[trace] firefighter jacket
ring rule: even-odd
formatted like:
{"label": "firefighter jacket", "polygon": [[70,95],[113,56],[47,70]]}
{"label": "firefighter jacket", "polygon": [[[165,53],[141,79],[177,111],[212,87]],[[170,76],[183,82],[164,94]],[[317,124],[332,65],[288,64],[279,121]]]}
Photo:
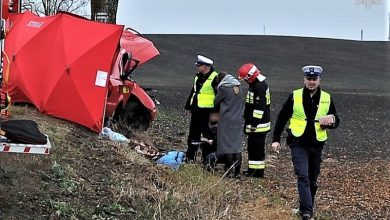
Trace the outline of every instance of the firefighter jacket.
{"label": "firefighter jacket", "polygon": [[[280,142],[282,132],[288,120],[290,120],[290,125],[288,130],[287,143],[289,145],[294,142],[299,142],[301,145],[310,147],[323,146],[324,143],[327,137],[326,133],[319,131],[318,117],[321,115],[328,115],[333,114],[335,117],[335,123],[329,126],[323,127],[324,128],[332,129],[338,127],[340,120],[337,114],[333,101],[329,94],[323,91],[319,87],[313,96],[310,95],[310,91],[305,87],[302,89],[294,90],[294,92],[290,94],[279,113],[275,125],[273,135],[273,142]],[[301,119],[305,119],[304,123]],[[298,98],[301,97],[301,100]]]}
{"label": "firefighter jacket", "polygon": [[218,74],[212,67],[207,74],[202,74],[200,73],[196,74],[191,92],[187,100],[185,107],[186,110],[193,110],[197,108],[205,108],[214,109],[214,103],[215,95],[217,92],[217,79],[216,77]]}
{"label": "firefighter jacket", "polygon": [[245,133],[247,134],[252,133],[269,132],[270,128],[270,102],[271,104],[269,87],[265,81],[265,76],[261,75],[253,81],[249,86],[248,92],[245,101],[245,108],[244,112],[245,126]]}

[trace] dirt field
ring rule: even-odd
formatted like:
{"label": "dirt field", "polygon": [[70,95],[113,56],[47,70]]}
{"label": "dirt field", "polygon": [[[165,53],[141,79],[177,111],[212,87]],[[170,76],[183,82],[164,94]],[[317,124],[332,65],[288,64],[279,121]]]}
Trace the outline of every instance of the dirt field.
{"label": "dirt field", "polygon": [[[292,89],[303,85],[301,66],[308,64],[318,64],[324,67],[321,87],[332,93],[341,122],[339,129],[330,132],[330,138],[326,146],[316,211],[332,219],[390,219],[390,191],[387,187],[390,183],[390,169],[389,126],[390,92],[389,86],[390,76],[390,42],[364,42],[306,38],[246,36],[196,36],[169,36],[149,36],[161,51],[161,56],[144,67],[138,77],[141,84],[150,86],[159,90],[158,96],[162,103],[161,107],[171,111],[181,112],[189,91],[195,69],[193,64],[197,53],[209,56],[215,60],[215,68],[233,73],[245,62],[255,62],[268,78],[272,96],[272,117],[274,121],[281,106]],[[286,147],[278,158],[270,155],[269,162],[273,165],[268,171],[268,178],[265,184],[266,189],[285,198],[291,208],[297,205],[295,184],[289,152]]]}
{"label": "dirt field", "polygon": [[[316,219],[390,219],[390,152],[389,123],[390,91],[389,87],[390,73],[390,44],[386,42],[363,42],[306,38],[243,36],[210,36],[154,35],[149,37],[160,50],[161,55],[135,72],[134,77],[142,86],[158,89],[157,97],[161,103],[159,117],[148,132],[142,134],[134,133],[131,137],[163,148],[184,150],[189,117],[182,110],[189,92],[195,69],[194,65],[196,54],[200,53],[213,58],[217,69],[233,72],[244,62],[255,62],[268,77],[272,98],[272,121],[291,90],[302,85],[301,66],[308,64],[322,65],[325,69],[322,79],[322,88],[332,93],[341,121],[339,129],[330,132],[330,139],[326,146],[316,209]],[[49,156],[32,155],[0,154],[0,219],[294,219],[290,209],[297,207],[297,195],[289,150],[285,147],[279,156],[268,154],[267,179],[259,181],[245,178],[241,181],[219,180],[219,174],[209,175],[194,166],[184,166],[182,170],[175,172],[154,166],[148,159],[136,154],[130,145],[113,143],[107,140],[98,139],[97,135],[80,126],[43,115],[28,107],[15,107],[12,112],[15,118],[27,118],[36,121],[44,133],[49,134],[54,148]]]}

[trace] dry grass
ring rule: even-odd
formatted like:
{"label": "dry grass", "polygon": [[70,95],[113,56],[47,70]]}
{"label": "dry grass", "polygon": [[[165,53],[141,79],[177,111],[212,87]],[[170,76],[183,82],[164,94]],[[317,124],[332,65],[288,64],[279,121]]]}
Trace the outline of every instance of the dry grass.
{"label": "dry grass", "polygon": [[[17,106],[12,106],[13,119],[30,119],[37,122],[41,131],[49,135],[53,148],[49,156],[25,154],[0,154],[0,219],[7,219],[269,219],[258,216],[292,216],[283,214],[283,204],[263,197],[265,194],[256,182],[221,179],[220,175],[212,174],[204,171],[200,165],[186,164],[176,171],[163,166],[156,166],[154,162],[138,154],[127,144],[121,144],[101,139],[97,135],[82,127],[65,121],[40,114],[33,107]],[[171,146],[175,148],[182,145],[184,138],[176,133],[172,134],[169,129],[172,125],[167,126],[162,121],[157,121],[151,130],[145,133],[133,133],[132,138],[151,144],[158,143],[163,146]],[[254,203],[248,202],[254,193],[250,188],[256,188],[255,194],[264,195],[255,197],[269,202],[262,205],[261,211],[252,208]],[[170,122],[169,117],[178,117],[173,114],[166,114],[164,122]],[[180,130],[180,123],[176,123]],[[165,126],[167,130],[160,130]]]}

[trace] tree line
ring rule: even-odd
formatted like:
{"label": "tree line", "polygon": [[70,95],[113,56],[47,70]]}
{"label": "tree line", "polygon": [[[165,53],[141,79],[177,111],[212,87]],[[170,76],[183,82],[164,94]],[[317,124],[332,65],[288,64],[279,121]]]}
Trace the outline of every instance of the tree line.
{"label": "tree line", "polygon": [[[22,0],[22,11],[28,10],[38,15],[43,16],[48,16],[53,15],[60,11],[70,12],[85,17],[89,18],[92,20],[99,20],[103,21],[107,23],[116,23],[116,16],[118,5],[118,0]],[[103,15],[105,19],[101,19]]]}

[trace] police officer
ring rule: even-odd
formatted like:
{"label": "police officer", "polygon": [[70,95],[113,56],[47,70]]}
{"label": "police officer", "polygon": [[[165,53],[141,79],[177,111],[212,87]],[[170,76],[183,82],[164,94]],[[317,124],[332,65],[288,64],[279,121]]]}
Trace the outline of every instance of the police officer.
{"label": "police officer", "polygon": [[340,120],[336,113],[336,110],[330,94],[320,89],[319,85],[321,80],[320,76],[323,70],[320,66],[309,65],[302,68],[304,75],[304,87],[293,91],[288,98],[280,111],[274,128],[272,148],[278,153],[280,148],[280,144],[281,134],[287,121],[289,120],[288,135],[286,141],[290,149],[295,173],[297,177],[297,183],[300,205],[299,209],[302,219],[309,219],[313,218],[313,210],[314,200],[317,189],[317,179],[320,173],[321,158],[324,145],[327,138],[327,129],[332,129],[338,127]]}
{"label": "police officer", "polygon": [[269,88],[265,80],[266,78],[254,64],[248,63],[240,67],[238,71],[238,79],[244,79],[249,85],[249,89],[246,97],[244,114],[245,124],[245,132],[248,136],[248,142],[247,146],[248,150],[248,169],[245,175],[260,178],[264,177],[265,163],[265,141],[267,133],[270,131],[270,93]]}
{"label": "police officer", "polygon": [[198,72],[195,77],[192,89],[185,105],[185,109],[191,111],[191,116],[189,134],[187,142],[188,146],[186,157],[187,161],[194,161],[198,147],[198,145],[194,142],[199,142],[202,136],[208,136],[209,129],[208,125],[209,119],[209,113],[213,111],[214,107],[214,101],[217,91],[217,76],[218,74],[213,67],[213,61],[205,56],[198,55],[196,65],[198,69]]}

